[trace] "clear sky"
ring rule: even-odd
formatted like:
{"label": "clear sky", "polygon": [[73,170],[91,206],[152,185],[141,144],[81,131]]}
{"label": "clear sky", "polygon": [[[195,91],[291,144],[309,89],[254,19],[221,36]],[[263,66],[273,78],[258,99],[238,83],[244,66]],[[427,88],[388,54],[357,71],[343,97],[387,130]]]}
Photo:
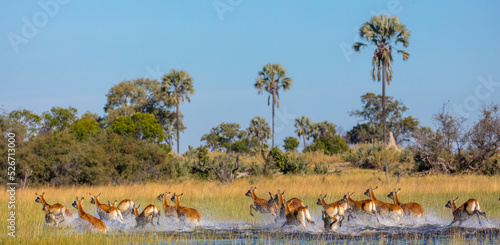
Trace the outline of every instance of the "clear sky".
{"label": "clear sky", "polygon": [[432,126],[432,116],[447,102],[456,116],[464,116],[473,121],[481,104],[500,103],[500,18],[498,1],[428,1],[406,0],[368,1],[211,0],[205,1],[102,1],[50,0],[24,1],[1,1],[0,6],[0,106],[3,110],[28,109],[40,114],[54,106],[64,107],[73,106],[82,114],[88,110],[104,116],[105,95],[113,85],[125,80],[145,77],[158,78],[172,69],[184,69],[194,77],[195,92],[190,103],[181,105],[187,129],[181,136],[181,151],[185,151],[188,145],[199,146],[201,136],[221,122],[237,122],[245,129],[253,116],[262,116],[271,122],[271,107],[267,105],[267,95],[258,95],[254,85],[259,70],[269,62],[282,64],[294,82],[290,91],[282,92],[276,119],[276,141],[279,146],[285,137],[294,135],[294,118],[306,115],[316,122],[328,120],[348,131],[358,122],[347,113],[361,107],[360,96],[367,92],[381,93],[381,84],[370,79],[372,47],[363,49],[361,53],[354,53],[350,47],[358,38],[358,28],[375,14],[397,15],[411,32],[409,49],[410,60],[403,62],[400,55],[395,55],[393,81],[387,89],[387,94],[401,100],[409,109],[408,114],[417,118],[425,125]]}

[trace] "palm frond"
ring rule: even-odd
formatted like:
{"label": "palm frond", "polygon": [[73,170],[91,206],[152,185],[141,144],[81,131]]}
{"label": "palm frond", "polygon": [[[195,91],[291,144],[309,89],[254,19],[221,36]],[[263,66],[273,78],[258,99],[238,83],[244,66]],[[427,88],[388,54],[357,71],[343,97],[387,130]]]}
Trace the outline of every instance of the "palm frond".
{"label": "palm frond", "polygon": [[358,52],[360,51],[360,47],[364,46],[368,46],[366,44],[358,42],[357,42],[353,45],[353,49]]}

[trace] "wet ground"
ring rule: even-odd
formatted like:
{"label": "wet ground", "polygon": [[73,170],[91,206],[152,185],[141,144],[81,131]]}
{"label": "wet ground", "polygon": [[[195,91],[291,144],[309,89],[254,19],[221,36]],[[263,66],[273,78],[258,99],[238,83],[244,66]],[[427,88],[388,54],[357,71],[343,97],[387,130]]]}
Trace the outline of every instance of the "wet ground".
{"label": "wet ground", "polygon": [[[417,221],[407,220],[395,223],[385,220],[378,223],[371,218],[357,218],[343,223],[342,227],[335,232],[324,232],[321,220],[315,220],[315,225],[310,225],[305,229],[300,226],[287,226],[283,227],[279,224],[275,224],[271,219],[262,219],[253,224],[240,222],[204,221],[197,226],[175,223],[169,223],[162,219],[160,225],[153,227],[148,224],[146,231],[134,228],[136,222],[129,218],[123,223],[111,221],[106,222],[110,234],[133,233],[156,236],[159,244],[175,244],[179,243],[194,244],[500,244],[500,221],[483,221],[483,225],[479,225],[475,216],[460,226],[448,226],[449,222],[427,215]],[[76,219],[71,223],[77,230],[81,229]]]}

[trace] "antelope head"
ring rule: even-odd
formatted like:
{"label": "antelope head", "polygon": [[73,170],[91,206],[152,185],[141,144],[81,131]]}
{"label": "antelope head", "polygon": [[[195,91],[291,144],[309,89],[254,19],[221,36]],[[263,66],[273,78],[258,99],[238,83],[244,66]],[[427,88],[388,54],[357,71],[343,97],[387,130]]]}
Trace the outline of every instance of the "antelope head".
{"label": "antelope head", "polygon": [[73,207],[77,209],[78,209],[78,197],[76,197],[76,199],[72,204]]}
{"label": "antelope head", "polygon": [[321,193],[317,201],[317,205],[318,205],[322,206],[323,204],[322,203],[322,199],[324,199],[324,197],[322,195]]}
{"label": "antelope head", "polygon": [[459,198],[460,197],[458,197],[454,199],[453,198],[451,195],[449,202],[448,200],[448,202],[445,206],[445,207],[453,209],[453,208],[455,205],[456,200]]}
{"label": "antelope head", "polygon": [[93,196],[90,192],[89,195],[91,196],[91,200],[90,203],[92,204],[96,204],[96,199],[98,202],[98,198],[99,198],[101,193],[100,192],[97,196]]}
{"label": "antelope head", "polygon": [[157,200],[162,201],[164,200],[162,199],[166,196],[170,195],[170,192],[166,192],[164,193],[163,193],[158,196],[157,195]]}
{"label": "antelope head", "polygon": [[176,202],[176,198],[177,198],[181,199],[179,198],[184,194],[182,193],[178,195],[176,195],[175,192],[171,199],[171,201],[175,203]]}
{"label": "antelope head", "polygon": [[254,187],[251,187],[249,191],[248,189],[248,191],[245,195],[245,196],[252,197],[252,192],[254,189]]}
{"label": "antelope head", "polygon": [[36,192],[35,194],[37,197],[35,201],[35,202],[39,203],[43,203],[42,200],[43,197],[45,193],[44,191],[41,195],[38,195]]}

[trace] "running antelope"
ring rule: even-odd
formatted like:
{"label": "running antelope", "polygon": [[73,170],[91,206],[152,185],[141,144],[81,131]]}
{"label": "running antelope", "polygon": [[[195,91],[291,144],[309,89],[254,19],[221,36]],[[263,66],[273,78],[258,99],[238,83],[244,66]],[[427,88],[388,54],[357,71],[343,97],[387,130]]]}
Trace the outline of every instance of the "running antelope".
{"label": "running antelope", "polygon": [[178,195],[174,194],[171,200],[176,203],[176,207],[177,215],[178,216],[180,220],[186,220],[186,219],[191,222],[200,222],[201,218],[201,216],[197,210],[196,209],[180,206],[180,197],[184,194],[182,193]]}
{"label": "running antelope", "polygon": [[166,192],[162,194],[161,193],[158,197],[157,195],[157,200],[162,201],[163,206],[165,214],[165,216],[168,220],[168,218],[172,218],[176,220],[178,219],[176,208],[177,207],[168,205],[167,198],[170,194],[170,192]]}
{"label": "running antelope", "polygon": [[80,200],[79,200],[77,196],[75,202],[72,203],[72,206],[78,209],[79,217],[84,220],[88,221],[94,228],[106,233],[107,229],[103,221],[89,214],[84,211],[81,204],[84,199],[82,196]]}
{"label": "running antelope", "polygon": [[301,224],[305,229],[306,227],[306,222],[315,225],[314,221],[312,219],[309,211],[307,207],[305,206],[301,206],[292,211],[290,208],[290,204],[285,202],[284,206],[285,206],[286,215],[285,216],[286,220],[282,227],[286,225],[297,225]]}
{"label": "running antelope", "polygon": [[91,204],[95,204],[100,218],[104,220],[111,219],[116,220],[120,219],[122,222],[124,221],[121,213],[119,209],[115,207],[100,203],[99,200],[101,194],[100,192],[97,196],[93,196],[90,192],[89,194],[91,197]]}
{"label": "running antelope", "polygon": [[355,192],[350,193],[348,192],[343,198],[347,200],[348,208],[352,211],[350,212],[359,213],[363,213],[371,215],[374,215],[376,218],[378,222],[379,220],[377,215],[377,211],[375,203],[373,200],[369,199],[361,201],[357,201],[352,199],[351,197],[354,193]]}
{"label": "running antelope", "polygon": [[286,202],[289,206],[290,211],[292,212],[298,208],[298,207],[305,206],[303,202],[300,199],[296,198],[292,198],[284,203],[284,198],[283,196],[285,192],[284,190],[282,193],[278,190],[277,194],[273,196],[271,193],[269,193],[271,198],[268,202],[268,205],[271,213],[275,218],[275,223],[279,222],[281,220],[285,220],[286,218],[286,210],[284,205]]}
{"label": "running antelope", "polygon": [[255,189],[256,191],[257,187],[251,187],[249,191],[245,194],[246,196],[251,197],[254,202],[254,204],[251,204],[250,207],[250,215],[253,216],[252,209],[253,209],[262,213],[270,213],[270,207],[267,200],[257,197],[256,193],[255,195]]}
{"label": "running antelope", "polygon": [[115,199],[114,207],[115,207],[125,216],[129,214],[134,214],[134,210],[133,208],[135,204],[134,203],[134,202],[128,199],[124,199],[117,205],[116,206],[117,201]]}
{"label": "running antelope", "polygon": [[347,201],[343,202],[344,198],[336,202],[329,204],[328,205],[324,199],[325,196],[320,195],[317,204],[323,207],[322,215],[322,219],[324,223],[324,227],[326,231],[330,230],[334,231],[338,229],[342,224],[343,219],[344,221],[345,208],[337,203],[339,203],[339,202],[343,204],[347,204]]}
{"label": "running antelope", "polygon": [[460,226],[464,221],[468,220],[472,215],[476,214],[477,217],[480,225],[481,225],[481,221],[479,215],[483,216],[489,222],[485,212],[481,211],[480,208],[478,201],[474,199],[470,199],[463,204],[459,207],[457,208],[455,203],[458,198],[458,197],[454,200],[452,196],[449,202],[444,206],[452,209],[453,217],[454,218],[452,222],[451,222],[449,226],[450,226],[458,221]]}
{"label": "running antelope", "polygon": [[398,195],[401,189],[402,188],[398,188],[398,190],[394,189],[388,196],[388,198],[392,199],[394,202],[396,204],[402,208],[405,216],[413,217],[418,218],[422,217],[424,215],[424,211],[423,206],[417,203],[401,203],[399,200]]}
{"label": "running antelope", "polygon": [[[72,213],[68,210],[61,204],[58,203],[51,205],[47,203],[44,197],[45,192],[44,191],[41,195],[35,194],[37,197],[35,201],[36,202],[41,203],[43,206],[43,210],[45,213],[45,217],[46,223],[53,222],[57,227],[60,222],[64,222],[65,220],[65,216],[69,218],[73,217],[72,216]],[[56,218],[62,218],[62,221],[58,222]]]}
{"label": "running antelope", "polygon": [[390,214],[394,217],[396,221],[399,221],[400,217],[404,216],[403,215],[403,210],[399,205],[395,204],[387,203],[379,200],[375,197],[374,192],[378,187],[379,186],[373,187],[375,188],[370,187],[365,191],[364,195],[368,196],[369,197],[375,202],[376,210],[377,208],[377,213],[384,215]]}
{"label": "running antelope", "polygon": [[135,204],[133,208],[135,214],[136,224],[136,228],[140,226],[144,229],[147,223],[151,223],[152,226],[154,226],[153,222],[155,217],[157,217],[157,224],[160,225],[159,221],[160,215],[155,205],[149,204],[149,205],[145,207],[143,211],[140,214],[138,210],[140,206],[136,207],[135,208]]}

